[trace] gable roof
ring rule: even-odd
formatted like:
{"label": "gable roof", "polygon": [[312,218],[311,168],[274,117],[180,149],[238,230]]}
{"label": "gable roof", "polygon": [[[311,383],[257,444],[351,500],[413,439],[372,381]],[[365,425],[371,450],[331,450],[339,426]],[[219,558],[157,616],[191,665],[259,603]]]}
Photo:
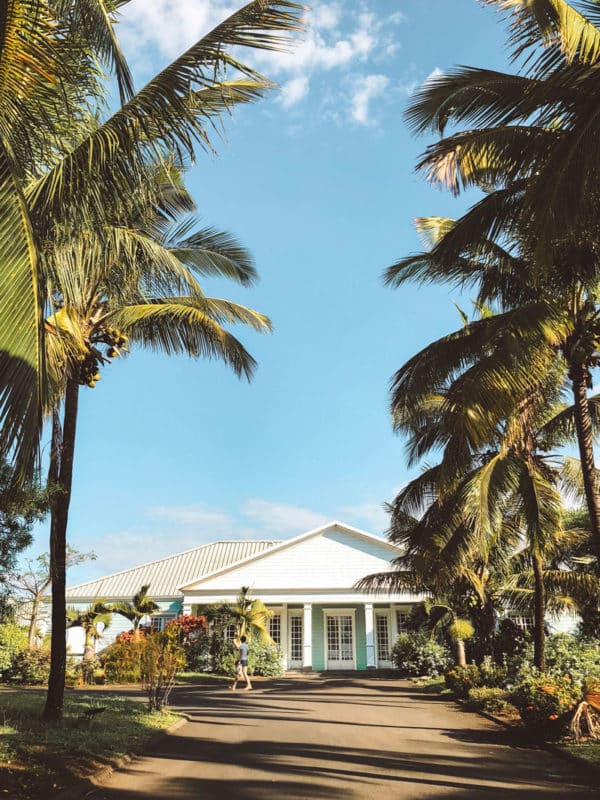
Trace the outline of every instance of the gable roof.
{"label": "gable roof", "polygon": [[177,586],[183,581],[187,583],[201,575],[210,574],[226,566],[243,561],[280,544],[280,540],[230,540],[211,543],[109,575],[105,577],[66,588],[67,601],[101,598],[110,599],[131,599],[142,585],[149,585],[149,594],[153,599],[181,597]]}
{"label": "gable roof", "polygon": [[181,582],[177,589],[182,592],[198,588],[204,583],[267,557],[273,556],[286,549],[294,547],[306,541],[326,534],[338,532],[360,540],[371,545],[375,545],[389,552],[389,561],[401,554],[399,548],[380,537],[337,521],[333,521],[291,539],[276,543],[273,547],[250,555],[239,562],[227,564],[217,568],[212,572],[198,575],[194,580]]}

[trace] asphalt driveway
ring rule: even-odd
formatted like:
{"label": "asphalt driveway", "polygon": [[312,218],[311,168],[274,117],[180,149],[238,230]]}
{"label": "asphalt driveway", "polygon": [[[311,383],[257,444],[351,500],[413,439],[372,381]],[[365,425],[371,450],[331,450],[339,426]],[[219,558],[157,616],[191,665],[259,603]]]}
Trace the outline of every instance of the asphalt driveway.
{"label": "asphalt driveway", "polygon": [[268,798],[287,800],[364,800],[368,798],[408,800],[440,798],[501,800],[528,800],[532,798],[590,798],[600,796],[594,780],[577,774],[577,768],[547,751],[515,744],[504,730],[479,716],[461,711],[453,703],[433,697],[405,681],[353,675],[345,676],[308,676],[258,683],[252,693],[204,686],[179,687],[171,702],[191,715],[192,720],[161,741],[154,750],[113,775],[105,785],[86,794],[88,800],[261,800]]}

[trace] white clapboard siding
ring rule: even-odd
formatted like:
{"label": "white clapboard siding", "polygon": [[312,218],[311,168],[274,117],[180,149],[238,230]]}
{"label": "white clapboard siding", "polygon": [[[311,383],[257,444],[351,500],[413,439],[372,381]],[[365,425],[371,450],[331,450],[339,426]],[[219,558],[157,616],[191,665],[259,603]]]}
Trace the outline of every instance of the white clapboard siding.
{"label": "white clapboard siding", "polygon": [[264,590],[275,589],[302,590],[313,589],[349,589],[360,579],[371,573],[390,570],[390,560],[398,554],[385,542],[374,537],[365,537],[336,526],[312,536],[280,546],[243,564],[185,587],[186,592],[229,589],[233,587],[249,586]]}

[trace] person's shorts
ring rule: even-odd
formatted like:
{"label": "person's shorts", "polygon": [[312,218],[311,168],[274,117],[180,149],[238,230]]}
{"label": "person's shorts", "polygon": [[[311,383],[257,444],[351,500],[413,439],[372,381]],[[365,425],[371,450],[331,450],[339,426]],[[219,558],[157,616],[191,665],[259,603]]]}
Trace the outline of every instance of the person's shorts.
{"label": "person's shorts", "polygon": [[246,660],[241,660],[240,663],[242,667],[247,667],[248,665],[248,661]]}

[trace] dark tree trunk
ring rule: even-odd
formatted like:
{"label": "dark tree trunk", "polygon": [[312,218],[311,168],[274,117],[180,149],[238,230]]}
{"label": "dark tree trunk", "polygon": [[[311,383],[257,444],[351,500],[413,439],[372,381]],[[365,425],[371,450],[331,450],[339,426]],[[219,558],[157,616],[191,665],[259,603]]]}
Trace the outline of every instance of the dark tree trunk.
{"label": "dark tree trunk", "polygon": [[545,626],[546,594],[545,590],[543,570],[543,563],[541,557],[534,553],[532,557],[535,590],[534,629],[534,664],[540,671],[544,672],[546,667],[545,662]]}
{"label": "dark tree trunk", "polygon": [[64,420],[61,440],[57,415],[53,420],[53,429],[51,462],[49,476],[59,486],[51,514],[50,549],[50,571],[52,582],[51,666],[46,703],[42,718],[51,721],[62,718],[66,664],[66,535],[71,494],[78,402],[79,383],[69,379],[66,388],[64,407]]}
{"label": "dark tree trunk", "polygon": [[587,393],[587,380],[588,376],[586,367],[582,365],[576,365],[571,367],[569,374],[571,379],[574,399],[574,412],[576,429],[585,494],[589,513],[594,551],[600,558],[600,494],[596,472],[593,449],[593,433]]}

